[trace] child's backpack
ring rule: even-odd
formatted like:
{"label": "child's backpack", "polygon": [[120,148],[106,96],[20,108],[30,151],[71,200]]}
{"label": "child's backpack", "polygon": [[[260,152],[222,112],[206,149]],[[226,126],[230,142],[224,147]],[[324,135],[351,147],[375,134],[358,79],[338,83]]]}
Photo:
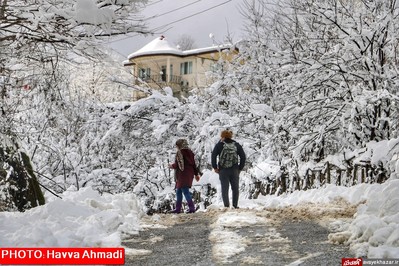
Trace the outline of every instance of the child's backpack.
{"label": "child's backpack", "polygon": [[228,143],[224,142],[223,148],[220,154],[219,159],[219,163],[220,167],[225,168],[229,168],[238,163],[237,147],[235,144],[235,142]]}

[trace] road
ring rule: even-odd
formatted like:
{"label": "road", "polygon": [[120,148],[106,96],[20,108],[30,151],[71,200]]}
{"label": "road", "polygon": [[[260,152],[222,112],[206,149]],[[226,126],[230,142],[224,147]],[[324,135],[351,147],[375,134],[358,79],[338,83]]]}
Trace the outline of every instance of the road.
{"label": "road", "polygon": [[[323,212],[321,207],[319,212],[309,213],[309,209],[315,210],[305,206],[301,209],[288,208],[283,210],[268,210],[258,211],[239,209],[241,210],[217,210],[192,214],[181,214],[177,215],[167,214],[158,215],[155,223],[163,226],[148,227],[137,236],[133,236],[124,242],[125,246],[132,249],[147,250],[145,254],[130,256],[126,256],[125,265],[147,265],[151,266],[182,265],[269,265],[277,266],[282,265],[341,265],[341,257],[353,257],[347,246],[328,243],[328,234],[330,233],[325,224],[335,219],[349,219],[353,216],[354,208],[333,208],[334,211]],[[258,217],[265,218],[268,222],[241,225],[236,228],[225,228],[221,226],[222,230],[230,230],[232,237],[242,239],[242,245],[235,248],[235,242],[231,239],[231,249],[237,249],[237,251],[229,250],[229,240],[215,239],[211,236],[218,218],[228,214],[232,217],[235,215],[244,217],[254,214]],[[218,241],[224,241],[228,243],[218,252]],[[149,216],[147,224],[152,224]]]}

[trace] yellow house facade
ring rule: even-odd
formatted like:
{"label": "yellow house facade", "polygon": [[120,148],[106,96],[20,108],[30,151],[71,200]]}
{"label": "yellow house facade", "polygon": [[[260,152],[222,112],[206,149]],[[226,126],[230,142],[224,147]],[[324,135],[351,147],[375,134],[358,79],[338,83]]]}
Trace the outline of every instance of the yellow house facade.
{"label": "yellow house facade", "polygon": [[[164,36],[160,36],[149,43],[142,48],[128,56],[128,60],[123,64],[126,66],[131,66],[133,75],[135,80],[135,84],[147,84],[150,88],[159,89],[166,87],[170,87],[175,97],[187,96],[190,90],[194,88],[204,88],[213,83],[211,72],[216,72],[217,68],[223,67],[223,62],[229,62],[238,51],[230,45],[216,46],[183,51],[172,45],[168,42]],[[133,97],[135,101],[148,95],[140,91],[135,91]]]}

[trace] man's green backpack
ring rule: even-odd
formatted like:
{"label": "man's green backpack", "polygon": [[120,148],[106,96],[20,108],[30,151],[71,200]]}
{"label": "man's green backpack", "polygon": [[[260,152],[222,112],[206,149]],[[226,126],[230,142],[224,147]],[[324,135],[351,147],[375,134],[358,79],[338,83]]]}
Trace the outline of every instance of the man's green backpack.
{"label": "man's green backpack", "polygon": [[219,163],[220,167],[225,168],[229,168],[238,163],[237,147],[235,143],[235,142],[228,143],[224,142],[223,148],[219,156]]}

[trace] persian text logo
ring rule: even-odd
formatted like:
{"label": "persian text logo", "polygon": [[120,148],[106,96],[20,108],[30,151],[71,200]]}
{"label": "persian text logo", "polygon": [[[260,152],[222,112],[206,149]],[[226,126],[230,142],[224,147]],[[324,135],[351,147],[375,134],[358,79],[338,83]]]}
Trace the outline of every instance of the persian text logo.
{"label": "persian text logo", "polygon": [[362,260],[361,258],[342,258],[342,266],[352,266],[356,265],[357,266],[361,266],[363,265]]}

